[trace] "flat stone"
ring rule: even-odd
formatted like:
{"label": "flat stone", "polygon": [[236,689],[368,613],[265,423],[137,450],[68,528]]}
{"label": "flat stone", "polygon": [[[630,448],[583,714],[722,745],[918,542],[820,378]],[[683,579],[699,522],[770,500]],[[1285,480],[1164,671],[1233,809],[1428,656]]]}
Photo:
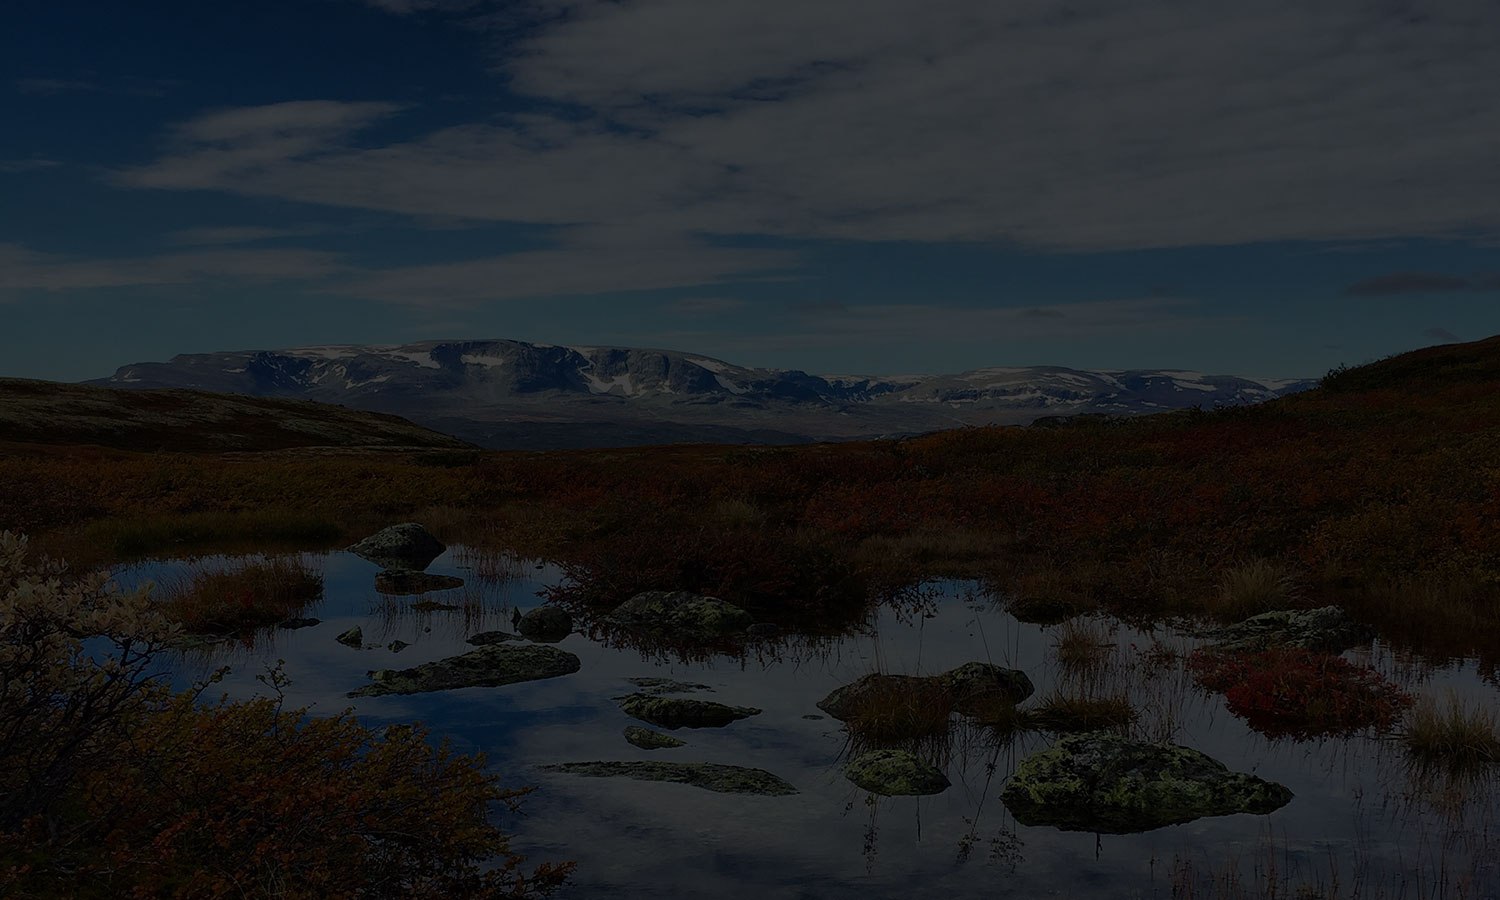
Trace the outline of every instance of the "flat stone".
{"label": "flat stone", "polygon": [[1231,772],[1221,763],[1195,750],[1175,745],[1142,742],[1103,732],[1064,736],[1050,748],[1023,758],[1000,797],[1019,824],[1050,825],[1062,830],[1104,833],[1135,833],[1205,817],[1240,813],[1267,814],[1289,803],[1293,794],[1284,786],[1247,774]]}
{"label": "flat stone", "polygon": [[457,605],[443,603],[432,600],[423,600],[410,603],[410,609],[416,611],[428,612],[433,611],[452,611],[461,608]]}
{"label": "flat stone", "polygon": [[398,639],[399,640],[394,640],[387,644],[387,649],[393,653],[398,653],[410,646],[409,643]]}
{"label": "flat stone", "polygon": [[909,751],[889,749],[879,749],[864,753],[845,766],[845,775],[850,781],[868,791],[888,796],[899,795],[927,795],[939,793],[950,786],[950,781],[942,771]]}
{"label": "flat stone", "polygon": [[464,654],[400,670],[383,669],[369,673],[372,683],[349,693],[350,697],[416,693],[476,686],[497,686],[561,676],[577,672],[582,664],[577,656],[552,646],[529,644],[500,644],[482,647]]}
{"label": "flat stone", "polygon": [[616,623],[666,636],[705,639],[743,632],[753,621],[751,614],[739,607],[716,598],[699,595],[684,591],[650,591],[638,594],[618,606],[607,618]]}
{"label": "flat stone", "polygon": [[952,696],[954,709],[962,713],[980,712],[984,706],[997,703],[1016,704],[1030,697],[1035,688],[1024,672],[981,662],[970,662],[941,674],[926,676],[877,673],[868,674],[847,685],[837,688],[815,705],[833,717],[843,720],[850,719],[871,696],[898,694],[904,687],[916,695],[929,685],[939,686]]}
{"label": "flat stone", "polygon": [[1308,610],[1280,610],[1263,613],[1207,633],[1214,642],[1207,649],[1224,652],[1251,652],[1277,648],[1295,648],[1318,652],[1338,653],[1371,640],[1376,635],[1373,628],[1353,622],[1341,608],[1332,605]]}
{"label": "flat stone", "polygon": [[648,750],[674,748],[684,746],[686,742],[674,737],[641,726],[631,725],[625,727],[623,731],[624,736],[628,742],[637,747]]}
{"label": "flat stone", "polygon": [[455,576],[435,574],[404,569],[387,569],[375,575],[375,590],[380,593],[394,595],[417,595],[435,591],[452,589],[462,587],[465,583],[463,579]]}
{"label": "flat stone", "polygon": [[692,763],[645,760],[641,761],[602,761],[569,763],[541,766],[542,770],[592,777],[623,777],[641,780],[687,784],[707,790],[724,793],[770,796],[792,795],[798,793],[796,788],[776,775],[761,769],[706,763]]}
{"label": "flat stone", "polygon": [[736,720],[759,714],[761,709],[730,706],[720,703],[689,698],[665,697],[647,693],[634,693],[623,697],[615,698],[620,707],[627,715],[669,730],[685,727],[696,728],[725,726]]}
{"label": "flat stone", "polygon": [[673,693],[688,693],[700,691],[713,691],[712,687],[705,684],[684,682],[671,679],[656,677],[631,677],[626,680],[641,689],[635,693],[655,696]]}
{"label": "flat stone", "polygon": [[489,631],[475,634],[466,639],[468,644],[481,646],[522,640],[521,636],[502,631]]}

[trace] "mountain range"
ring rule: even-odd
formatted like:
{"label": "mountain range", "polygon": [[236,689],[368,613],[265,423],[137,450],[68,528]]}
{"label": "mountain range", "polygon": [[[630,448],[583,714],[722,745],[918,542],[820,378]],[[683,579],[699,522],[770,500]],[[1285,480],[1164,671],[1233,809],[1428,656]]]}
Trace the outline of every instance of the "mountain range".
{"label": "mountain range", "polygon": [[811,375],[801,371],[743,367],[694,353],[604,346],[570,347],[506,340],[426,341],[401,345],[344,345],[178,355],[167,362],[143,362],[120,367],[114,375],[87,383],[118,388],[183,388],[266,397],[307,399],[396,415],[490,449],[517,449],[623,446],[689,441],[768,444],[876,438],[972,425],[1029,423],[1040,418],[1093,413],[1131,415],[1181,408],[1250,404],[1314,386],[1315,380],[1251,378],[1172,370],[1078,370],[1053,366],[984,368],[951,375]]}

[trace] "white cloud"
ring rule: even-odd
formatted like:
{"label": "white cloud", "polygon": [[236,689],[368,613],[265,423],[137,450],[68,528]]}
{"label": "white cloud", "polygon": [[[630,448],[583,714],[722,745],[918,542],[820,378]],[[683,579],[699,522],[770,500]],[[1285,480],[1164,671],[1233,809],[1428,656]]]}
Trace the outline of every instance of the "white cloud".
{"label": "white cloud", "polygon": [[[1500,233],[1500,169],[1492,165],[1500,108],[1487,101],[1489,84],[1500,83],[1500,57],[1490,46],[1500,12],[1489,0],[1454,0],[1439,7],[1346,0],[1317,4],[1280,0],[1256,4],[1033,0],[1017,3],[953,0],[939,10],[907,0],[807,3],[791,0],[544,0],[525,7],[547,24],[497,57],[513,88],[585,112],[566,120],[539,114],[441,128],[401,141],[358,145],[359,130],[397,111],[393,104],[314,101],[218,112],[182,125],[173,152],[120,178],[138,187],[217,190],[429,217],[642,228],[659,233],[765,234],[794,238],[1007,242],[1080,250],[1295,240],[1367,240],[1385,237]],[[429,5],[405,0],[379,0],[394,13]],[[564,290],[586,277],[558,271]]]}
{"label": "white cloud", "polygon": [[16,292],[31,290],[57,291],[151,285],[174,285],[220,281],[253,282],[318,279],[344,272],[348,267],[332,254],[303,249],[223,250],[127,258],[76,260],[58,255],[40,253],[15,244],[0,244],[0,300]]}

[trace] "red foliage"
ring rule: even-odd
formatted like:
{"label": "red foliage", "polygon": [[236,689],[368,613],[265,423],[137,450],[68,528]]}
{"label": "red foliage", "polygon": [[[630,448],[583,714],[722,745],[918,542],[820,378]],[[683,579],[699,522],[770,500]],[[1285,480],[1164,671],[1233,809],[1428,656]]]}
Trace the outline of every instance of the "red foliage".
{"label": "red foliage", "polygon": [[1187,662],[1196,682],[1207,690],[1224,692],[1229,710],[1266,736],[1302,738],[1350,733],[1366,727],[1389,729],[1400,712],[1412,704],[1410,695],[1380,677],[1372,668],[1354,666],[1338,656],[1295,649],[1275,649],[1251,653],[1218,653],[1196,650]]}

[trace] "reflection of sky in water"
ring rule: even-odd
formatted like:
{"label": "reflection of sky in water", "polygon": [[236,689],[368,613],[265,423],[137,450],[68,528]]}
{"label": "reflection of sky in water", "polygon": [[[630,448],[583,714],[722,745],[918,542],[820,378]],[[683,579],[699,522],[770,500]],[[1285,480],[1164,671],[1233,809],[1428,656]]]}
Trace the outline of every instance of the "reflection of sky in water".
{"label": "reflection of sky in water", "polygon": [[[576,897],[747,895],[826,897],[948,895],[1170,897],[1174,861],[1189,860],[1199,873],[1237,859],[1248,877],[1273,842],[1278,872],[1298,870],[1306,881],[1328,880],[1331,859],[1341,860],[1346,887],[1356,858],[1366,861],[1376,884],[1420,860],[1430,869],[1446,854],[1450,871],[1490,857],[1495,847],[1441,849],[1441,824],[1431,809],[1404,801],[1400,751],[1389,743],[1365,739],[1297,742],[1267,740],[1189,686],[1180,671],[1154,678],[1137,673],[1121,682],[1146,712],[1138,727],[1149,734],[1170,714],[1176,742],[1202,750],[1232,768],[1284,783],[1297,795],[1290,805],[1267,817],[1243,815],[1204,819],[1139,835],[1091,835],[1015,825],[997,798],[1018,758],[1049,743],[1035,734],[1001,749],[982,737],[954,743],[948,773],[954,786],[934,797],[871,798],[841,777],[844,736],[836,719],[804,719],[827,692],[873,670],[932,674],[975,659],[1023,668],[1043,698],[1065,679],[1054,658],[1057,629],[1023,624],[968,595],[963,584],[945,584],[926,615],[881,610],[863,632],[832,641],[787,644],[762,659],[718,657],[706,663],[666,662],[571,635],[558,645],[581,658],[580,673],[547,681],[403,696],[350,699],[344,693],[366,683],[369,669],[406,667],[471,650],[463,638],[477,630],[508,629],[511,609],[538,605],[537,590],[561,577],[557,569],[521,565],[513,581],[484,581],[461,567],[452,549],[427,570],[466,577],[466,587],[425,596],[454,604],[466,597],[485,612],[390,613],[391,603],[372,588],[376,566],[344,552],[306,558],[325,573],[325,598],[306,612],[323,620],[317,627],[273,632],[256,646],[184,659],[174,678],[181,686],[225,663],[234,666],[221,689],[241,697],[263,689],[254,676],[279,658],[292,681],[287,699],[325,715],[350,707],[369,724],[422,720],[465,752],[483,750],[509,784],[540,784],[520,815],[503,820],[519,849],[536,859],[577,859]],[[709,683],[716,692],[696,695],[764,711],[723,729],[677,730],[688,747],[644,752],[623,741],[627,718],[610,699],[634,689],[625,679],[645,674]],[[750,797],[712,793],[689,786],[538,772],[541,764],[595,759],[703,761],[764,768],[792,782],[802,793],[788,797]],[[1424,672],[1411,688],[1440,693],[1450,685],[1493,706],[1496,692],[1465,666]],[[1131,659],[1130,644],[1146,649],[1154,637],[1121,627],[1109,638]],[[354,624],[362,626],[367,649],[346,648],[333,638]],[[164,575],[172,570],[156,563],[120,572],[121,582]],[[1476,896],[1500,893],[1500,876],[1490,867]],[[1491,821],[1492,795],[1474,802],[1482,827]],[[1163,631],[1155,635],[1180,651],[1193,640]],[[397,656],[383,646],[397,638],[411,644]],[[1012,833],[1020,842],[1019,853],[1007,852]],[[1390,667],[1377,648],[1375,663]]]}

